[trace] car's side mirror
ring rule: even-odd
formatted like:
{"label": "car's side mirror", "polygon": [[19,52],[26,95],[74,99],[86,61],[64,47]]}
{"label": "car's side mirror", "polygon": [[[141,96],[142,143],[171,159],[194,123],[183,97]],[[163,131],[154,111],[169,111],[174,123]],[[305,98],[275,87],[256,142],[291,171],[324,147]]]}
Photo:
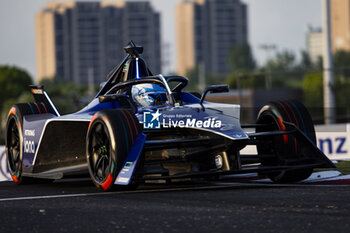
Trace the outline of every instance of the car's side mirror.
{"label": "car's side mirror", "polygon": [[227,85],[212,85],[207,87],[206,87],[204,91],[203,90],[200,101],[201,106],[208,92],[212,93],[216,93],[227,92],[229,91],[229,86]]}

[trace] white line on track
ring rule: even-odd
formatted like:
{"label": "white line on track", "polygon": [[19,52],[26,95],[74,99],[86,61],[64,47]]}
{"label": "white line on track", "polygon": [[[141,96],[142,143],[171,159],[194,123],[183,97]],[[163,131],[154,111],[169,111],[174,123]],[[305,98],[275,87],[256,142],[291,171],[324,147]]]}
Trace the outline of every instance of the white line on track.
{"label": "white line on track", "polygon": [[250,187],[339,187],[350,186],[348,185],[338,184],[334,185],[330,184],[282,184],[260,183],[245,183],[223,182],[216,182],[208,186],[192,187],[172,188],[156,189],[125,191],[107,192],[85,193],[70,194],[54,195],[30,196],[24,197],[0,198],[0,202],[29,200],[48,199],[68,198],[75,197],[100,196],[103,195],[124,194],[133,193],[146,193],[161,192],[180,191],[203,190],[208,190],[229,188]]}
{"label": "white line on track", "polygon": [[46,195],[42,196],[22,197],[6,198],[2,198],[1,197],[0,202],[11,201],[29,200],[42,199],[50,199],[57,198],[74,197],[78,197],[87,196],[87,194],[67,194],[65,195]]}
{"label": "white line on track", "polygon": [[177,188],[156,189],[144,190],[122,191],[112,192],[108,192],[86,193],[70,194],[54,195],[32,196],[22,197],[4,198],[0,198],[0,202],[13,201],[29,200],[46,199],[64,198],[75,197],[85,197],[90,196],[109,195],[117,194],[138,193],[148,193],[157,192],[178,191],[199,190],[212,189],[216,189],[225,188],[229,186],[204,186],[203,187],[199,187]]}

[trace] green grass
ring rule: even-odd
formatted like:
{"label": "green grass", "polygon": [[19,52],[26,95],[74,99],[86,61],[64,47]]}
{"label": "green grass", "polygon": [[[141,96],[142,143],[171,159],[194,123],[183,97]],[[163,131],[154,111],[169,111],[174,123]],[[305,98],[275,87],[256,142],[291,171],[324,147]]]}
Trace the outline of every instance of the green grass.
{"label": "green grass", "polygon": [[344,174],[350,174],[350,161],[343,161],[341,162],[337,162],[339,163],[335,164],[337,168],[337,170]]}
{"label": "green grass", "polygon": [[[350,174],[350,161],[342,161],[340,162],[339,162],[335,164],[336,166],[336,170],[337,170],[343,174]],[[333,169],[315,169],[315,172],[320,171],[324,171],[335,170]]]}

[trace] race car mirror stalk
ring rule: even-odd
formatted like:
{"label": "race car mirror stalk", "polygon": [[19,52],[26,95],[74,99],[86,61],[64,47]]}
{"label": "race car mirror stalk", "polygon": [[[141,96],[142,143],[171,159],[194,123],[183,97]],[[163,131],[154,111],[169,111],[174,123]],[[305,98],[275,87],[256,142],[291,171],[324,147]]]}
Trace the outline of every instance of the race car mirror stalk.
{"label": "race car mirror stalk", "polygon": [[202,93],[200,101],[200,104],[202,107],[203,112],[205,109],[203,105],[203,102],[208,92],[213,93],[217,93],[228,92],[229,90],[229,89],[228,85],[213,85],[206,87],[204,91]]}
{"label": "race car mirror stalk", "polygon": [[159,76],[163,83],[167,91],[168,95],[169,104],[174,105],[176,101],[175,100],[172,92],[167,82],[162,74],[159,74]]}

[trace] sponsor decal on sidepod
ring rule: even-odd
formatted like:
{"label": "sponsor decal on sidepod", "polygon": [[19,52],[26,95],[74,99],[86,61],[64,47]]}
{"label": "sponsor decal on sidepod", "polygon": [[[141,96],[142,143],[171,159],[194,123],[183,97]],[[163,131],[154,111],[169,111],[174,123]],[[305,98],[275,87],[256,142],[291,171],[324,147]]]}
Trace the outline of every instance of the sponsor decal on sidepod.
{"label": "sponsor decal on sidepod", "polygon": [[160,129],[162,122],[163,128],[179,127],[182,128],[184,127],[189,128],[220,128],[222,127],[222,123],[221,121],[214,118],[208,118],[204,120],[199,120],[195,118],[194,118],[190,115],[183,115],[179,114],[173,115],[165,115],[161,118],[159,118],[163,115],[161,114],[158,109],[155,113],[149,112],[144,112],[143,119],[143,125],[144,129]]}

